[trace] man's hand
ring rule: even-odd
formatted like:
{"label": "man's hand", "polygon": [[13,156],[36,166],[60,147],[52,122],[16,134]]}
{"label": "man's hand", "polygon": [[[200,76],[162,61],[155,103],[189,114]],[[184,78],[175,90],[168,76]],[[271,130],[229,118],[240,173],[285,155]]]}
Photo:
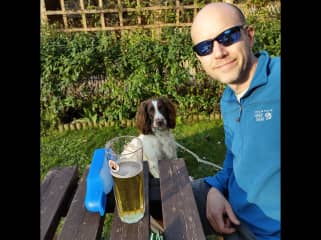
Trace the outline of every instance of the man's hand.
{"label": "man's hand", "polygon": [[233,224],[238,225],[240,224],[239,220],[238,220],[233,211],[230,204],[229,203],[221,193],[217,189],[212,187],[209,191],[207,196],[206,211],[207,217],[211,225],[217,233],[228,234],[230,234],[236,231],[235,226],[234,228]]}

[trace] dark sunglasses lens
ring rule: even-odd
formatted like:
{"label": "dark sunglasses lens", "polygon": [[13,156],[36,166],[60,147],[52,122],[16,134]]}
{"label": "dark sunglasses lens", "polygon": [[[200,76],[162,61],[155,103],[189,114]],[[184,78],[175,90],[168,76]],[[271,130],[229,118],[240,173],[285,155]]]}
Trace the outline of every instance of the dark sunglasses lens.
{"label": "dark sunglasses lens", "polygon": [[219,35],[218,37],[213,40],[207,40],[199,43],[193,47],[193,49],[199,56],[203,56],[207,55],[211,53],[213,49],[213,45],[214,41],[215,40],[224,46],[229,46],[240,40],[241,34],[240,32],[242,27],[238,26],[233,28],[227,30]]}
{"label": "dark sunglasses lens", "polygon": [[220,36],[217,39],[218,42],[224,46],[229,46],[233,44],[239,40],[241,35],[239,30],[238,29],[234,31],[225,32]]}
{"label": "dark sunglasses lens", "polygon": [[212,51],[213,45],[213,41],[209,40],[210,41],[204,41],[199,43],[193,47],[195,52],[200,56],[204,56],[210,54]]}

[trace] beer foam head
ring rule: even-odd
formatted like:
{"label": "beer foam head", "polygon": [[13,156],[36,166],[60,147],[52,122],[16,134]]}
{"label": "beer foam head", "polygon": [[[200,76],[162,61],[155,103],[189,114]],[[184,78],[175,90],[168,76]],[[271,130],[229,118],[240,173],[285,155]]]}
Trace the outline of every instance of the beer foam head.
{"label": "beer foam head", "polygon": [[142,171],[142,164],[141,162],[131,161],[122,161],[118,163],[119,167],[119,169],[117,172],[113,171],[111,171],[111,173],[114,177],[121,178],[127,178],[135,176]]}

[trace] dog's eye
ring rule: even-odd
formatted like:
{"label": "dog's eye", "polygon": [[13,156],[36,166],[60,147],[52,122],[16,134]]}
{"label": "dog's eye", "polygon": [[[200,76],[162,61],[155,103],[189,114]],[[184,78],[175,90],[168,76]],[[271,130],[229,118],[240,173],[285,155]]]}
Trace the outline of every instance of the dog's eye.
{"label": "dog's eye", "polygon": [[165,109],[164,108],[164,103],[163,105],[160,101],[157,106],[159,110]]}

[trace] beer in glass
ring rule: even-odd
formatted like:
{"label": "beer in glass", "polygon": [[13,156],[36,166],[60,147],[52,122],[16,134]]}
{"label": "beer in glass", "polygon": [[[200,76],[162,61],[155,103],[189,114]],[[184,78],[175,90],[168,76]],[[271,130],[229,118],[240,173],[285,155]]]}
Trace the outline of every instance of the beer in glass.
{"label": "beer in glass", "polygon": [[142,163],[143,155],[142,143],[137,137],[129,136],[121,136],[108,141],[106,145],[106,157],[109,162],[110,171],[113,178],[114,194],[116,202],[116,205],[120,219],[126,223],[135,223],[142,219],[145,211],[144,192],[143,161]]}

